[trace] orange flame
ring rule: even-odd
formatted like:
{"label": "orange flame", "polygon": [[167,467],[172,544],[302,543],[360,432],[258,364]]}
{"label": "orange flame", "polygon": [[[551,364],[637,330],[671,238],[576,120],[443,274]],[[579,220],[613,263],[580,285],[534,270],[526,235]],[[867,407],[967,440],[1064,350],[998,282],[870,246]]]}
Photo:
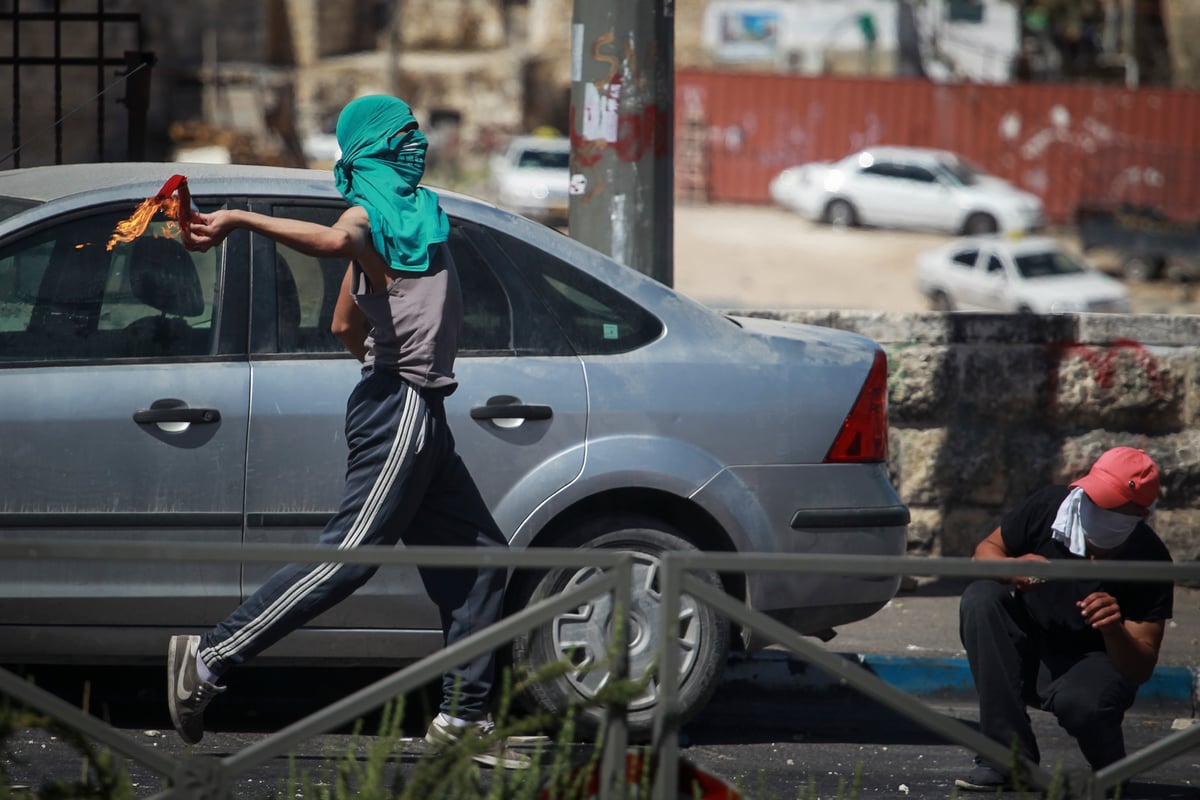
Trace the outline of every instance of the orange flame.
{"label": "orange flame", "polygon": [[178,221],[179,201],[175,195],[165,197],[155,196],[142,201],[129,217],[117,223],[113,233],[106,246],[106,250],[111,251],[116,244],[130,242],[143,234],[157,213],[161,212],[171,220],[162,228],[162,234],[169,238],[178,238],[181,234]]}
{"label": "orange flame", "polygon": [[143,201],[128,218],[117,223],[114,232],[105,249],[111,251],[116,244],[130,242],[143,234],[155,215],[161,211],[169,220],[160,233],[168,238],[179,238],[182,234],[182,227],[189,224],[192,212],[190,192],[186,177],[182,175],[177,174],[170,177],[156,195]]}

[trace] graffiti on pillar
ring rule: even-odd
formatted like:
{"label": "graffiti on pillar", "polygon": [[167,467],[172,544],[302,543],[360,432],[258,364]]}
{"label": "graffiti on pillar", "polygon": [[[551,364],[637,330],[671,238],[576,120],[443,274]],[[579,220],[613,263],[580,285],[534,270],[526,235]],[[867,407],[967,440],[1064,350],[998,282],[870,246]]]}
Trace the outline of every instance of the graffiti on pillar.
{"label": "graffiti on pillar", "polygon": [[651,150],[658,157],[669,153],[664,127],[665,119],[653,101],[652,72],[658,60],[657,45],[652,42],[649,51],[650,78],[643,73],[632,41],[626,42],[622,59],[618,56],[615,32],[611,29],[596,38],[591,49],[591,56],[595,62],[607,65],[607,75],[584,86],[582,111],[573,106],[570,110],[570,137],[577,162],[584,167],[596,165],[610,147],[619,160],[630,163],[638,162]]}

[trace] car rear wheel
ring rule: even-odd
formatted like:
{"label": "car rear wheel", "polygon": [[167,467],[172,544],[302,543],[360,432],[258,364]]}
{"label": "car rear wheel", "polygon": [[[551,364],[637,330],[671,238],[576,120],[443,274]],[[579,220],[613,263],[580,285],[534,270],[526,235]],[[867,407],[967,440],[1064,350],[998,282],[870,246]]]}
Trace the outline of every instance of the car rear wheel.
{"label": "car rear wheel", "polygon": [[929,294],[929,305],[931,310],[948,312],[954,310],[954,304],[945,292],[939,290]]}
{"label": "car rear wheel", "polygon": [[[660,555],[667,551],[693,551],[697,549],[668,525],[644,516],[621,516],[591,521],[555,544],[590,549],[622,549],[633,553],[633,600],[624,620],[629,651],[629,676],[638,686],[628,703],[628,734],[634,742],[650,738],[660,685],[656,675],[645,676],[657,661],[663,638],[660,628]],[[517,638],[512,645],[516,667],[536,671],[558,662],[566,669],[530,684],[526,700],[561,720],[569,707],[587,703],[610,681],[609,656],[612,631],[617,621],[611,598],[608,594],[590,600]],[[717,687],[726,661],[730,644],[729,621],[687,595],[683,596],[675,632],[680,641],[679,666],[679,699],[683,723],[701,710]],[[600,572],[592,568],[566,568],[530,575],[515,584],[514,607],[519,608],[580,585]],[[585,735],[594,735],[602,725],[604,708],[586,707],[577,717],[577,725]],[[691,573],[716,589],[721,587],[717,574],[708,571]]]}
{"label": "car rear wheel", "polygon": [[826,208],[825,219],[830,225],[840,228],[847,228],[857,225],[857,214],[853,206],[847,200],[837,199],[830,202]]}
{"label": "car rear wheel", "polygon": [[998,223],[992,215],[981,212],[970,214],[964,225],[964,233],[967,235],[980,235],[996,233],[999,229]]}

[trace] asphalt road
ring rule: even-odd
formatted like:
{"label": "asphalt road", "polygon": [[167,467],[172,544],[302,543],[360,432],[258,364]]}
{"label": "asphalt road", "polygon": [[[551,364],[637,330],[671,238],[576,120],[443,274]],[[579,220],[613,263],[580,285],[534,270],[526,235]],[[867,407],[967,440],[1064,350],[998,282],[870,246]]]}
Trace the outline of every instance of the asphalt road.
{"label": "asphalt road", "polygon": [[[873,797],[946,798],[954,796],[953,780],[971,767],[971,754],[850,690],[785,693],[725,685],[703,714],[682,732],[682,757],[727,782],[754,800]],[[248,670],[241,686],[212,707],[210,732],[189,754],[205,761],[234,754],[370,678],[371,674],[336,671],[297,671],[284,678],[279,672]],[[89,700],[94,715],[109,719],[123,735],[156,752],[183,760],[190,752],[171,729],[161,695],[164,678],[160,669],[94,671]],[[367,768],[381,740],[343,730],[306,741],[288,758],[275,758],[231,783],[231,796],[239,800],[283,795],[290,775],[307,771],[317,783],[328,785],[336,779],[334,764]],[[78,781],[83,765],[80,756],[58,736],[30,729],[7,739],[1,762],[15,784],[37,789],[50,780]],[[1138,778],[1125,796],[1170,800],[1200,797],[1200,750],[1194,750]],[[425,696],[408,698],[403,737],[380,758],[381,773],[389,783],[398,774],[411,780],[426,751],[419,740],[428,709]],[[1075,745],[1046,713],[1032,712],[1047,768],[1052,770],[1060,758],[1064,771],[1084,767]],[[1191,723],[1168,715],[1138,712],[1127,718],[1125,727],[1129,749],[1137,750],[1160,740],[1176,726]],[[140,764],[126,760],[124,764],[139,796],[149,796],[163,786],[162,778]],[[929,707],[972,726],[978,718],[972,703],[951,699],[932,699]],[[544,741],[541,762],[546,767],[558,756],[578,764],[592,751],[588,745],[555,746]],[[76,669],[41,677],[68,698],[86,676]],[[520,744],[526,752],[537,753],[537,739]],[[371,731],[379,720],[372,717],[363,730]],[[481,775],[485,788],[492,777],[486,770]]]}

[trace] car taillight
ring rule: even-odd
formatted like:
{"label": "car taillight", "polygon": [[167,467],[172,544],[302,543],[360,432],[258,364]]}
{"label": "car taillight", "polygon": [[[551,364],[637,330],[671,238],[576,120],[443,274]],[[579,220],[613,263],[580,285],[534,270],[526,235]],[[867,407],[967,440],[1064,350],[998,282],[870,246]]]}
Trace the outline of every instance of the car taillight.
{"label": "car taillight", "polygon": [[846,418],[839,433],[825,457],[825,463],[857,463],[886,461],[887,455],[888,426],[887,419],[887,358],[882,350],[877,350],[871,369],[856,401]]}

